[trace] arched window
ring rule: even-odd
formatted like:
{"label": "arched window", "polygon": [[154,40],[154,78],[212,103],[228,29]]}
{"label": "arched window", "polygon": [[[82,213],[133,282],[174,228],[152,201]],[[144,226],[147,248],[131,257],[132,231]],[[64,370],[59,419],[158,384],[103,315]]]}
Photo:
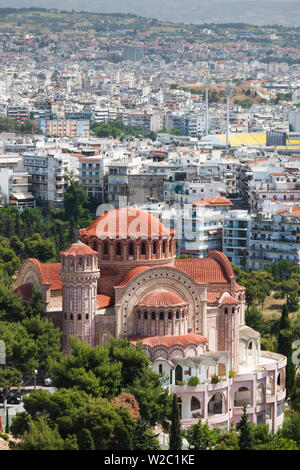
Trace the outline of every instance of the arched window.
{"label": "arched window", "polygon": [[142,242],[141,247],[141,255],[146,255],[146,246],[145,242]]}
{"label": "arched window", "polygon": [[176,319],[179,319],[180,318],[180,314],[179,311],[176,311]]}
{"label": "arched window", "polygon": [[162,246],[162,253],[165,254],[166,252],[166,241],[163,241]]}
{"label": "arched window", "polygon": [[148,318],[148,314],[147,311],[144,311],[144,319],[147,319]]}
{"label": "arched window", "polygon": [[156,316],[155,312],[152,312],[151,315],[151,319],[154,320],[155,320]]}
{"label": "arched window", "polygon": [[82,269],[83,267],[83,260],[80,256],[78,259],[78,265],[77,263],[78,269]]}
{"label": "arched window", "polygon": [[157,242],[155,242],[157,241],[153,242],[153,254],[156,255],[157,253]]}
{"label": "arched window", "polygon": [[96,240],[94,241],[93,242],[92,248],[94,251],[98,251],[98,245]]}
{"label": "arched window", "polygon": [[104,255],[108,255],[109,254],[109,250],[108,243],[106,240],[103,245],[103,253]]}
{"label": "arched window", "polygon": [[175,383],[176,385],[178,381],[181,382],[183,378],[183,371],[181,366],[179,365],[177,365],[175,371]]}
{"label": "arched window", "polygon": [[163,372],[163,368],[162,364],[159,364],[159,374],[162,374]]}
{"label": "arched window", "polygon": [[196,397],[192,396],[191,401],[191,411],[198,410],[202,407],[201,406],[200,402]]}
{"label": "arched window", "polygon": [[139,310],[137,313],[138,315],[139,320],[141,318],[141,314]]}
{"label": "arched window", "polygon": [[117,256],[121,256],[121,244],[119,241],[116,245],[116,254]]}
{"label": "arched window", "polygon": [[129,256],[134,256],[134,247],[133,243],[129,243]]}
{"label": "arched window", "polygon": [[168,312],[168,320],[172,320],[172,312]]}
{"label": "arched window", "polygon": [[159,316],[160,320],[164,320],[164,312],[160,312]]}

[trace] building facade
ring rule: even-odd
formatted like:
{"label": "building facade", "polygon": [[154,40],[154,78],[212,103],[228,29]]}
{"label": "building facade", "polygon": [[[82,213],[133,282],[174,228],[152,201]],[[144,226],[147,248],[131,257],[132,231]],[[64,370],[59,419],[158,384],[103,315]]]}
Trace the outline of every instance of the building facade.
{"label": "building facade", "polygon": [[[47,314],[63,332],[63,351],[68,352],[68,339],[71,334],[95,346],[107,341],[109,334],[130,339],[134,345],[138,339],[142,341],[153,369],[163,375],[164,386],[179,397],[182,423],[185,428],[197,422],[200,417],[212,427],[240,422],[244,401],[249,404],[247,411],[250,421],[267,423],[274,432],[283,424],[284,414],[286,357],[260,350],[260,334],[245,325],[245,289],[238,285],[229,260],[222,252],[214,251],[202,259],[175,259],[175,234],[172,229],[168,229],[155,217],[145,211],[124,208],[107,212],[97,218],[89,227],[80,230],[80,239],[61,254],[61,263],[40,263],[34,259],[25,260],[18,274],[17,288],[28,301],[34,283],[41,292]],[[198,377],[199,384],[193,387],[189,382],[190,377]],[[218,378],[217,384],[213,378],[216,374]]]}

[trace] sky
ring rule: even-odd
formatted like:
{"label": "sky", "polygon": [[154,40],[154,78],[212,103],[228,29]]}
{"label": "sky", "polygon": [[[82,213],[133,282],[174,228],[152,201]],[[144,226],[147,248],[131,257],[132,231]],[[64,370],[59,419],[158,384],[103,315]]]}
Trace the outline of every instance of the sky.
{"label": "sky", "polygon": [[241,22],[257,24],[271,24],[300,25],[300,0],[0,0],[0,7],[26,7],[37,6],[45,8],[54,8],[68,10],[79,10],[109,13],[133,13],[142,16],[177,22],[194,23],[217,22]]}

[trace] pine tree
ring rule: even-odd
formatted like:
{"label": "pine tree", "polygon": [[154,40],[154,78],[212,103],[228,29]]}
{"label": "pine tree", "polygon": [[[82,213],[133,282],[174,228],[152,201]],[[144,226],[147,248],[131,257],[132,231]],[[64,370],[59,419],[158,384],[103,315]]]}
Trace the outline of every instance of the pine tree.
{"label": "pine tree", "polygon": [[182,448],[182,439],[181,432],[180,417],[178,401],[177,396],[173,393],[172,404],[171,426],[170,432],[170,436],[169,449],[172,450],[181,450]]}
{"label": "pine tree", "polygon": [[292,335],[288,306],[284,303],[280,322],[280,329],[278,337],[278,345],[277,352],[287,357],[286,374],[286,388],[287,396],[291,395],[294,384],[295,376],[295,367],[292,361]]}
{"label": "pine tree", "polygon": [[246,403],[243,407],[243,414],[240,423],[238,424],[239,436],[239,446],[240,450],[252,450],[254,445],[254,438],[253,433],[250,422],[248,420],[248,414],[246,413],[247,405]]}
{"label": "pine tree", "polygon": [[78,442],[79,450],[95,450],[95,444],[90,431],[87,429],[85,428],[81,430],[78,436]]}

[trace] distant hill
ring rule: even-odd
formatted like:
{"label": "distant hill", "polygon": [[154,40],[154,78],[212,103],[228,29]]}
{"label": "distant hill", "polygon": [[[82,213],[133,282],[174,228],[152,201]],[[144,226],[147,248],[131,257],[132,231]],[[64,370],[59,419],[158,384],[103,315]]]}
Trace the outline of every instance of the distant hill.
{"label": "distant hill", "polygon": [[150,18],[157,18],[161,20],[166,21],[201,24],[199,23],[247,23],[259,25],[267,25],[276,24],[290,26],[300,26],[300,0],[178,0],[96,0],[6,0],[7,6],[14,7],[26,7],[35,6],[39,7],[81,11],[93,11],[107,13],[132,13]]}

